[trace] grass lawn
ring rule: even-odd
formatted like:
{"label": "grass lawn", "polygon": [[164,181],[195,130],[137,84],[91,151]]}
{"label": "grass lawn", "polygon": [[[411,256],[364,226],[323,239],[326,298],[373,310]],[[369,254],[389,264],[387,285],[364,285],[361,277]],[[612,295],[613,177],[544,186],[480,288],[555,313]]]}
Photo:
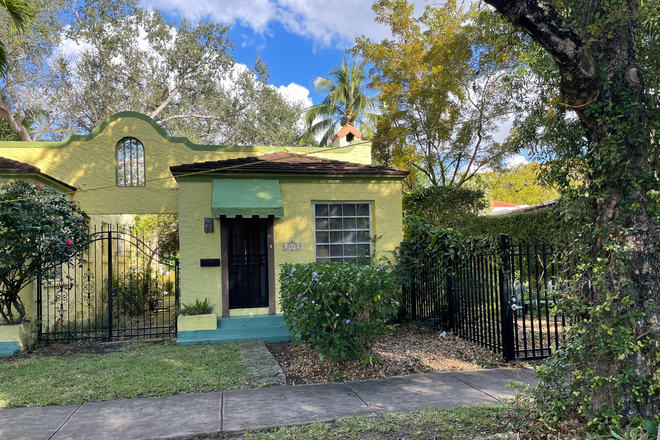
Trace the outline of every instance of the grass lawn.
{"label": "grass lawn", "polygon": [[0,360],[0,408],[19,406],[39,406],[57,404],[78,404],[86,402],[125,398],[165,396],[175,394],[240,388],[249,386],[249,374],[237,343],[199,346],[175,346],[173,340],[165,343],[137,342],[105,345],[95,353],[91,350],[77,350],[73,345],[68,353],[54,355],[35,353]]}
{"label": "grass lawn", "polygon": [[[296,427],[285,427],[269,432],[245,433],[241,438],[245,440],[304,440],[321,439],[325,440],[354,439],[381,439],[385,440],[414,439],[472,439],[476,439],[511,432],[520,433],[522,438],[540,438],[527,424],[531,411],[525,406],[517,406],[511,403],[454,408],[445,410],[431,408],[403,413],[397,413],[376,418],[362,417],[353,417],[342,419],[332,423],[320,423]],[[229,437],[213,437],[219,439]]]}

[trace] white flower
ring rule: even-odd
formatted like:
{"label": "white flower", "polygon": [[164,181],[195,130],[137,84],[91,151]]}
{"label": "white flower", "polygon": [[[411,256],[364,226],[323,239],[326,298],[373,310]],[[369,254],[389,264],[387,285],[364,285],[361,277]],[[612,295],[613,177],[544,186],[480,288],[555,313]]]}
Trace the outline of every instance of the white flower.
{"label": "white flower", "polygon": [[339,314],[337,312],[336,317],[339,317]]}

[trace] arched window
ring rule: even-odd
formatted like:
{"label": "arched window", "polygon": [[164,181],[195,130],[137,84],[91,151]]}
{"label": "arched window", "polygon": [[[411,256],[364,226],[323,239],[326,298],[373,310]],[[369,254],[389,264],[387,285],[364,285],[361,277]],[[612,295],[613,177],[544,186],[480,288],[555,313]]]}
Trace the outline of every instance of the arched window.
{"label": "arched window", "polygon": [[134,138],[124,138],[117,144],[116,153],[116,178],[117,186],[130,187],[134,187],[145,186],[146,179],[145,176],[145,160],[144,147],[141,142]]}

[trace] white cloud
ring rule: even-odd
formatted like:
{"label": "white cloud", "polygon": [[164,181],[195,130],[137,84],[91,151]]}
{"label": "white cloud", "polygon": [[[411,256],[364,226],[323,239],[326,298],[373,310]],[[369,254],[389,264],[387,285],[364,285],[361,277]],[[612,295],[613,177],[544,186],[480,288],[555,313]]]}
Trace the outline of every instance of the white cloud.
{"label": "white cloud", "polygon": [[504,122],[502,122],[497,131],[493,135],[493,140],[499,143],[503,143],[509,135],[513,124],[513,116],[509,116]]}
{"label": "white cloud", "polygon": [[508,168],[514,167],[522,164],[526,164],[530,162],[524,156],[520,154],[516,154],[516,155],[510,157],[505,160],[505,166]]}
{"label": "white cloud", "polygon": [[[234,0],[142,0],[142,4],[178,14],[193,19],[209,18],[216,21],[235,22],[251,28],[257,33],[269,33],[268,25],[272,22],[278,22],[290,32],[310,38],[322,46],[338,46],[344,48],[352,46],[356,37],[363,35],[375,40],[386,38],[390,35],[388,27],[374,23],[375,15],[371,8],[373,2],[369,0]],[[416,7],[416,15],[421,15],[425,6],[431,4],[426,0],[412,0]]]}
{"label": "white cloud", "polygon": [[277,88],[278,91],[283,97],[291,102],[301,102],[306,106],[304,107],[309,107],[313,105],[312,99],[309,96],[311,91],[305,87],[298,84],[292,82],[287,86],[282,85]]}
{"label": "white cloud", "polygon": [[75,63],[79,57],[81,52],[92,49],[92,45],[87,43],[79,44],[72,40],[66,37],[60,44],[59,49],[63,54],[69,62]]}

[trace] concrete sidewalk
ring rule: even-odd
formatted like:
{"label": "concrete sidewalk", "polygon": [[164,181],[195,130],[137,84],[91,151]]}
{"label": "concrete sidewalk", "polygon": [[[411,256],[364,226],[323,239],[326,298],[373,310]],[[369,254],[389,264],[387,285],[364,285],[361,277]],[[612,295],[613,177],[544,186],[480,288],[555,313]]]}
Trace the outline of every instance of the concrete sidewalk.
{"label": "concrete sidewalk", "polygon": [[293,386],[286,386],[177,395],[159,398],[144,398],[98,402],[79,405],[0,409],[0,437],[4,440],[90,439],[99,440],[122,439],[186,439],[213,433],[231,433],[332,420],[353,415],[374,416],[401,411],[408,411],[424,407],[448,408],[458,406],[491,403],[514,396],[514,390],[505,386],[511,381],[528,384],[536,383],[531,369],[494,369],[471,371],[419,374],[361,381]]}

